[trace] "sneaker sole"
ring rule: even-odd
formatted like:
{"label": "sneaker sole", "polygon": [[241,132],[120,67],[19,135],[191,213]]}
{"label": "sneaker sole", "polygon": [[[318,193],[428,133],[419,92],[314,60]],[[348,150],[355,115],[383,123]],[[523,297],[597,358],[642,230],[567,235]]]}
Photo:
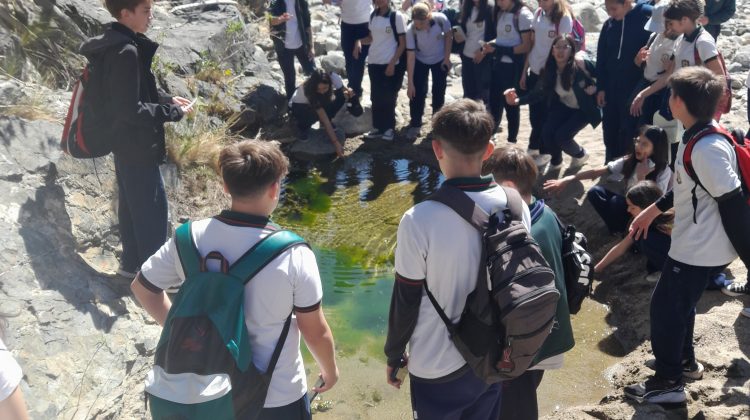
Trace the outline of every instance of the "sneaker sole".
{"label": "sneaker sole", "polygon": [[732,297],[736,297],[745,295],[748,293],[737,292],[731,291],[725,288],[722,288],[721,291],[726,295]]}
{"label": "sneaker sole", "polygon": [[[703,377],[705,369],[703,365],[699,362],[697,362],[698,366],[697,370],[692,372],[688,371],[683,371],[683,377],[693,380],[699,380]],[[644,365],[651,370],[655,371],[655,367],[652,362],[656,361],[653,359],[649,359]]]}
{"label": "sneaker sole", "polygon": [[639,396],[624,392],[625,396],[638,402],[639,403],[666,404],[671,404],[684,403],[687,399],[684,389],[677,391],[661,391],[658,393],[653,392],[645,394],[644,396]]}

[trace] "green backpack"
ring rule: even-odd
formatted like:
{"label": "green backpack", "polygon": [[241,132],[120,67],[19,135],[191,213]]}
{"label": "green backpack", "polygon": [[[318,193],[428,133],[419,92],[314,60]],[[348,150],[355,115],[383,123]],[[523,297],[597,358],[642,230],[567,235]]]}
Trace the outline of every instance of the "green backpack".
{"label": "green backpack", "polygon": [[[294,246],[307,245],[302,238],[290,231],[278,230],[268,235],[249,250],[231,266],[221,254],[214,250],[202,258],[193,242],[190,221],[177,229],[175,235],[178,253],[185,275],[185,281],[174,298],[155,352],[155,363],[146,380],[146,395],[153,420],[204,419],[220,420],[227,419],[256,419],[263,407],[272,375],[288,333],[291,320],[291,313],[287,318],[266,371],[260,372],[252,362],[252,351],[245,322],[244,299],[245,285],[263,268],[284,251]],[[210,258],[221,261],[221,272],[207,272],[206,263]]]}

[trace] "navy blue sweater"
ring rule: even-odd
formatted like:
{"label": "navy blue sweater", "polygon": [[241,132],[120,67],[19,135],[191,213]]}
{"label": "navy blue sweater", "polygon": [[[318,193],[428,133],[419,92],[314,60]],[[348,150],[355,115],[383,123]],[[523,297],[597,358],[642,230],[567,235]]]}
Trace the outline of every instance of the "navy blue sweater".
{"label": "navy blue sweater", "polygon": [[649,19],[652,12],[652,5],[637,2],[620,22],[610,18],[603,24],[597,48],[596,70],[597,86],[598,91],[607,91],[609,100],[614,92],[624,92],[626,97],[630,94],[642,76],[642,69],[634,64],[634,59],[639,50],[646,44],[650,35],[644,28],[645,23]]}

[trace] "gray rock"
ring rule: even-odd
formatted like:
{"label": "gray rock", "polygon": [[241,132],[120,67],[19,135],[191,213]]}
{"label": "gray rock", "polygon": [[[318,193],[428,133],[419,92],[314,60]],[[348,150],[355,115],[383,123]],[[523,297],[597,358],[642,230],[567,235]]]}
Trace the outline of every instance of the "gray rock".
{"label": "gray rock", "polygon": [[372,114],[369,97],[363,97],[361,103],[364,113],[358,117],[354,117],[347,111],[346,107],[342,107],[342,108],[333,119],[334,124],[340,129],[344,131],[349,136],[354,136],[365,133],[373,129],[372,122]]}
{"label": "gray rock", "polygon": [[739,63],[744,69],[750,68],[750,47],[744,46],[738,50],[734,56],[734,62]]}
{"label": "gray rock", "polygon": [[237,121],[237,126],[242,127],[252,132],[256,132],[262,125],[273,121],[277,121],[286,111],[288,107],[284,91],[283,84],[275,80],[255,78],[253,77],[243,81],[244,86],[247,86],[246,93],[241,99],[243,106]]}
{"label": "gray rock", "polygon": [[587,33],[590,32],[598,32],[601,30],[601,26],[606,19],[606,13],[604,13],[604,19],[600,12],[600,9],[593,5],[588,3],[577,3],[572,5],[573,11],[580,21]]}
{"label": "gray rock", "polygon": [[336,51],[328,54],[320,58],[320,64],[323,69],[327,72],[335,72],[344,78],[347,77],[346,72],[345,64],[345,60],[342,52]]}
{"label": "gray rock", "polygon": [[[335,156],[336,152],[334,147],[331,143],[324,129],[311,129],[309,133],[309,139],[305,141],[297,141],[290,147],[290,153],[295,157],[302,160],[314,160],[324,158],[330,158]],[[337,127],[336,132],[340,142],[343,146],[346,140],[343,130]]]}

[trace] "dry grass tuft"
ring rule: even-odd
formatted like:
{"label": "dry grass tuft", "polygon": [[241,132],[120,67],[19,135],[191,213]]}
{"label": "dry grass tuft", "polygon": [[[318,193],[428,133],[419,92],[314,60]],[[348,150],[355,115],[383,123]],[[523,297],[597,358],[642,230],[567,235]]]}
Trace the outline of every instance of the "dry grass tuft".
{"label": "dry grass tuft", "polygon": [[166,132],[167,151],[169,159],[175,163],[181,170],[198,167],[209,167],[218,173],[218,156],[223,146],[234,142],[241,141],[242,137],[230,130],[234,120],[230,119],[217,126],[212,126],[208,119],[198,117],[191,118],[177,126],[168,124]]}

